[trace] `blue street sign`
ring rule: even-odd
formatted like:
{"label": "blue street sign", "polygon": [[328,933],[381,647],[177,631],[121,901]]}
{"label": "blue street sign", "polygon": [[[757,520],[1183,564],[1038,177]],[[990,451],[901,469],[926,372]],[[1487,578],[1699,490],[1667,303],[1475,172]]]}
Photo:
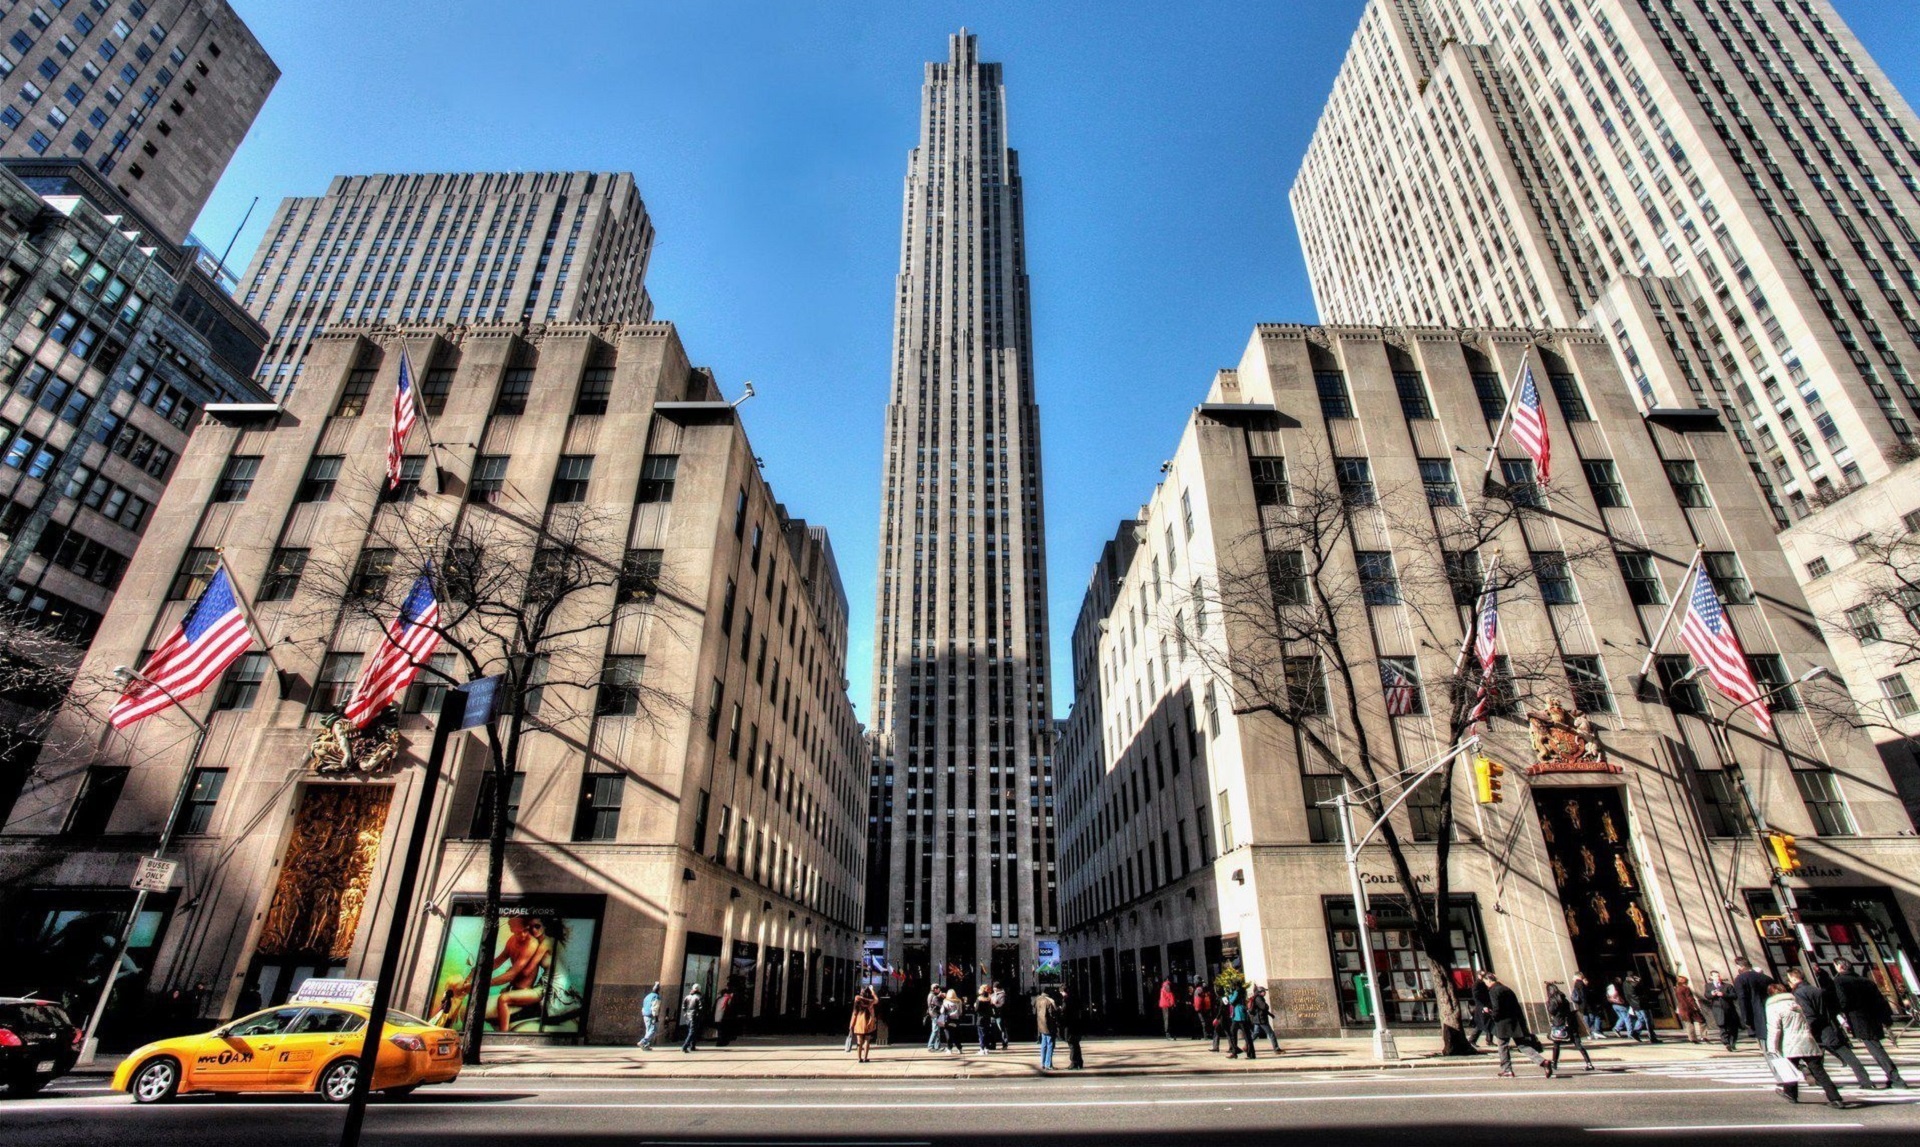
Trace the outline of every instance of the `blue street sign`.
{"label": "blue street sign", "polygon": [[472,680],[459,688],[466,694],[465,708],[457,728],[464,729],[482,725],[492,720],[496,712],[504,678],[502,674]]}

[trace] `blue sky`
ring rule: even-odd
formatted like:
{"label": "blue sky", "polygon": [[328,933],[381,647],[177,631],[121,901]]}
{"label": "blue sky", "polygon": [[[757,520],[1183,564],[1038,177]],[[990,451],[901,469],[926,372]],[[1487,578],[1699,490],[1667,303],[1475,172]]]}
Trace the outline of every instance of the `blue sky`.
{"label": "blue sky", "polygon": [[[1285,195],[1364,0],[1274,0],[1238,3],[585,2],[232,0],[284,73],[195,230],[219,250],[259,196],[230,263],[242,269],[281,197],[322,193],[332,175],[392,171],[627,170],[635,173],[659,234],[649,278],[658,317],[675,323],[695,362],[713,367],[729,395],[750,378],[759,393],[741,412],[768,479],[792,513],[830,528],[852,606],[852,695],[864,718],[868,706],[882,425],[906,154],[915,142],[921,68],[963,24],[978,33],[983,57],[1005,64],[1009,130],[1025,176],[1038,397],[1041,408],[1057,712],[1071,701],[1067,640],[1094,559],[1119,520],[1135,513],[1217,366],[1235,363],[1256,322],[1315,318]],[[1840,0],[1838,9],[1911,102],[1920,91],[1920,46],[1912,0]]]}

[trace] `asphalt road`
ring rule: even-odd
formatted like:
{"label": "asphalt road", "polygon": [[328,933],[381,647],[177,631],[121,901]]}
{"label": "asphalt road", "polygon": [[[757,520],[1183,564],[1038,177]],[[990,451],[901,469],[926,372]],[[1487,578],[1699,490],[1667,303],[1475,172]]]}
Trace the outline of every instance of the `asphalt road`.
{"label": "asphalt road", "polygon": [[[1920,1142],[1920,1091],[1847,1091],[1852,1105],[1836,1111],[1815,1100],[1794,1107],[1770,1092],[1758,1063],[1701,1062],[1581,1073],[1550,1081],[1529,1070],[1516,1079],[1496,1079],[1490,1066],[1228,1077],[1188,1076],[1134,1077],[1061,1075],[1033,1080],[877,1081],[473,1079],[375,1105],[369,1113],[365,1143],[383,1145],[677,1144],[687,1147],[775,1144],[793,1147],[922,1147],[949,1144],[1044,1144],[1053,1147],[1129,1144],[1355,1144],[1412,1147],[1441,1143],[1536,1147],[1540,1144],[1843,1144],[1863,1147]],[[302,1147],[336,1142],[342,1112],[307,1098],[187,1098],[168,1106],[140,1109],[93,1077],[63,1081],[38,1098],[0,1102],[0,1143],[29,1147],[64,1145]]]}

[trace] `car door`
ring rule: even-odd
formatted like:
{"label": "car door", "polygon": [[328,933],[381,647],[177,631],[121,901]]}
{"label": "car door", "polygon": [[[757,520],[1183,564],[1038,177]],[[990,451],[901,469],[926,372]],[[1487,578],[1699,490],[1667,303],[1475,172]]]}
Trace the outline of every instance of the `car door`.
{"label": "car door", "polygon": [[266,1085],[275,1090],[305,1091],[314,1087],[317,1072],[342,1054],[358,1055],[362,1042],[366,1018],[347,1010],[323,1005],[312,1005],[282,1036],[267,1066],[268,1074]]}
{"label": "car door", "polygon": [[200,1045],[191,1067],[193,1087],[216,1090],[251,1090],[262,1086],[267,1080],[271,1062],[278,1053],[281,1041],[306,1009],[297,1006],[273,1009],[242,1018],[217,1031]]}

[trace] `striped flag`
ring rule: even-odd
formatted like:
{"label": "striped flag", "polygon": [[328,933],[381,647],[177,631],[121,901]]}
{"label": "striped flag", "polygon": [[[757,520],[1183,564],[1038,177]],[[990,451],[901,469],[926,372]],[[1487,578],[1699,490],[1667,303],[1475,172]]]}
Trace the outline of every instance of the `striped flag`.
{"label": "striped flag", "polygon": [[440,641],[438,626],[440,615],[429,573],[423,573],[414,584],[374,658],[361,677],[343,712],[356,728],[363,728],[382,712],[412,682]]}
{"label": "striped flag", "polygon": [[1473,640],[1473,650],[1481,671],[1481,678],[1470,723],[1484,719],[1490,704],[1497,658],[1498,635],[1497,588],[1490,585],[1484,592]]}
{"label": "striped flag", "polygon": [[175,632],[152,653],[110,711],[108,720],[115,729],[124,729],[147,716],[191,698],[216,681],[253,644],[253,637],[223,562]]}
{"label": "striped flag", "polygon": [[401,481],[403,450],[406,439],[418,416],[418,410],[409,357],[402,347],[394,404],[387,471],[389,489],[396,489]]}
{"label": "striped flag", "polygon": [[1706,569],[1702,567],[1696,569],[1680,631],[1681,642],[1695,661],[1705,666],[1712,683],[1739,707],[1748,708],[1762,729],[1771,732],[1773,726],[1771,714],[1763,699],[1764,693],[1754,676],[1736,636],[1733,632]]}
{"label": "striped flag", "polygon": [[1540,396],[1530,365],[1523,363],[1519,387],[1511,420],[1512,436],[1534,460],[1538,483],[1545,485],[1550,479],[1551,448],[1546,420]]}
{"label": "striped flag", "polygon": [[1418,699],[1418,685],[1412,678],[1392,663],[1384,661],[1380,665],[1387,712],[1391,716],[1409,715],[1415,712]]}

